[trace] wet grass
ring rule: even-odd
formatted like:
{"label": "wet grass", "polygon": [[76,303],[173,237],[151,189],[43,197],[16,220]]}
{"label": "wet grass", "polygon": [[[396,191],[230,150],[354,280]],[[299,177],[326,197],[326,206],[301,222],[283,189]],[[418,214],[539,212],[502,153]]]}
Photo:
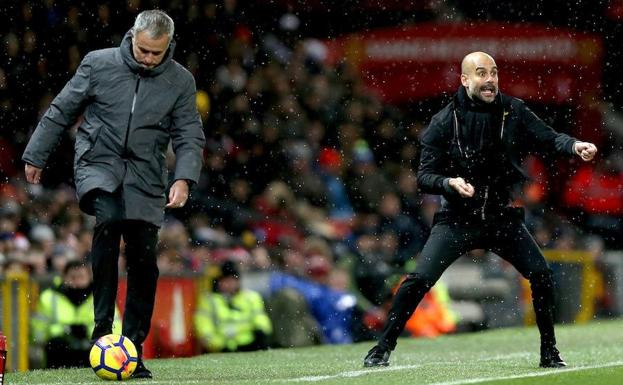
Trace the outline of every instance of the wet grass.
{"label": "wet grass", "polygon": [[[228,354],[212,354],[189,358],[150,360],[145,363],[155,376],[153,380],[131,380],[147,384],[342,384],[350,385],[379,384],[455,385],[468,384],[504,385],[581,384],[619,385],[623,381],[623,320],[597,321],[588,324],[557,327],[559,345],[563,356],[571,366],[567,369],[538,369],[538,336],[535,328],[509,328],[476,333],[447,336],[432,340],[418,339],[401,339],[391,358],[391,367],[375,369],[363,369],[362,360],[371,343],[342,346],[322,346],[292,349],[279,349],[260,352]],[[36,370],[23,373],[8,373],[5,384],[41,384],[54,385],[103,384],[90,369],[70,369],[66,370]]]}

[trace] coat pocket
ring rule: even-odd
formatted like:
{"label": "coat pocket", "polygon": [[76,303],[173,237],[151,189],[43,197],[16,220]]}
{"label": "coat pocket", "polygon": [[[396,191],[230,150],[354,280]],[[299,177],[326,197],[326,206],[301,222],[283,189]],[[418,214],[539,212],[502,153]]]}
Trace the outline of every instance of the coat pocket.
{"label": "coat pocket", "polygon": [[156,156],[155,151],[161,152],[165,151],[169,140],[169,135],[168,131],[157,129],[153,127],[145,128],[138,129],[131,133],[131,136],[129,142],[129,146],[132,152],[141,159],[149,160]]}
{"label": "coat pocket", "polygon": [[84,154],[90,150],[92,146],[90,142],[86,139],[80,136],[78,136],[77,138],[76,136],[75,150],[74,165],[76,164],[83,158]]}
{"label": "coat pocket", "polygon": [[89,157],[86,155],[92,151],[96,144],[100,135],[101,130],[101,126],[94,127],[88,134],[80,131],[76,137],[74,164],[77,164],[81,159]]}

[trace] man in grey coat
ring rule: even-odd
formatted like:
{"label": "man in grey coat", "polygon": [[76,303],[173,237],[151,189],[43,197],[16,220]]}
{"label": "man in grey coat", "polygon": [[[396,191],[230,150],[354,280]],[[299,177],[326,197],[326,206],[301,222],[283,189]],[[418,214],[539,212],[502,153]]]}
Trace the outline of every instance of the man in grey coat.
{"label": "man in grey coat", "polygon": [[[111,332],[117,291],[120,241],[123,236],[127,261],[127,297],[123,322],[123,334],[132,340],[141,354],[143,343],[149,332],[154,303],[158,273],[155,249],[165,208],[182,208],[187,201],[190,185],[198,182],[205,139],[195,101],[196,88],[192,75],[172,58],[175,45],[173,20],[161,10],[149,10],[139,14],[132,29],[127,33],[119,47],[94,51],[87,54],[75,74],[53,101],[31,137],[23,156],[27,182],[39,183],[42,171],[50,154],[57,144],[63,130],[73,125],[82,113],[83,118],[76,135],[74,167],[77,193],[82,210],[96,217],[91,256],[94,278],[95,327],[92,336],[93,340]],[[176,158],[172,185],[167,198],[165,193],[168,180],[165,156],[170,141]],[[151,373],[140,358],[134,377],[151,378]]]}

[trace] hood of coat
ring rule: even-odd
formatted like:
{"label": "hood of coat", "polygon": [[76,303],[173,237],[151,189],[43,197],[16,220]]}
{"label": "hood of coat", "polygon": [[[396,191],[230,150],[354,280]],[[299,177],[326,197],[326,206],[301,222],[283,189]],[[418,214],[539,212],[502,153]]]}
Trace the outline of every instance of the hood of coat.
{"label": "hood of coat", "polygon": [[174,39],[171,40],[169,47],[165,56],[160,64],[153,68],[147,69],[140,65],[134,58],[132,51],[132,32],[130,29],[125,35],[120,45],[121,56],[125,64],[130,68],[132,72],[139,73],[143,76],[156,76],[164,72],[172,63],[172,59],[176,44]]}

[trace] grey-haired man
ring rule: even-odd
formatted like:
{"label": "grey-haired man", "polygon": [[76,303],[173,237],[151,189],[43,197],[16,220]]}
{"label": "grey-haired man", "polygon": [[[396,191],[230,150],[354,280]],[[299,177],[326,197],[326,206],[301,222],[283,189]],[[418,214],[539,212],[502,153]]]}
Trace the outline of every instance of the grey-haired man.
{"label": "grey-haired man", "polygon": [[[94,340],[111,332],[117,291],[120,241],[123,236],[127,266],[127,295],[123,323],[123,334],[134,342],[142,358],[142,347],[150,328],[158,276],[155,251],[159,227],[164,217],[164,208],[179,208],[184,206],[188,198],[190,185],[197,182],[202,164],[202,151],[205,139],[195,100],[196,87],[192,75],[172,58],[175,45],[173,20],[161,10],[149,10],[139,14],[132,29],[127,33],[119,47],[93,51],[87,54],[73,77],[56,97],[34,132],[24,153],[26,180],[31,183],[39,183],[42,171],[63,130],[73,125],[79,116],[83,116],[76,137],[74,167],[76,188],[81,210],[96,217],[91,256],[94,278],[95,327],[92,336]],[[170,141],[176,156],[173,183],[166,197],[168,176],[164,158]],[[151,378],[152,374],[144,365],[141,358],[133,377]]]}

